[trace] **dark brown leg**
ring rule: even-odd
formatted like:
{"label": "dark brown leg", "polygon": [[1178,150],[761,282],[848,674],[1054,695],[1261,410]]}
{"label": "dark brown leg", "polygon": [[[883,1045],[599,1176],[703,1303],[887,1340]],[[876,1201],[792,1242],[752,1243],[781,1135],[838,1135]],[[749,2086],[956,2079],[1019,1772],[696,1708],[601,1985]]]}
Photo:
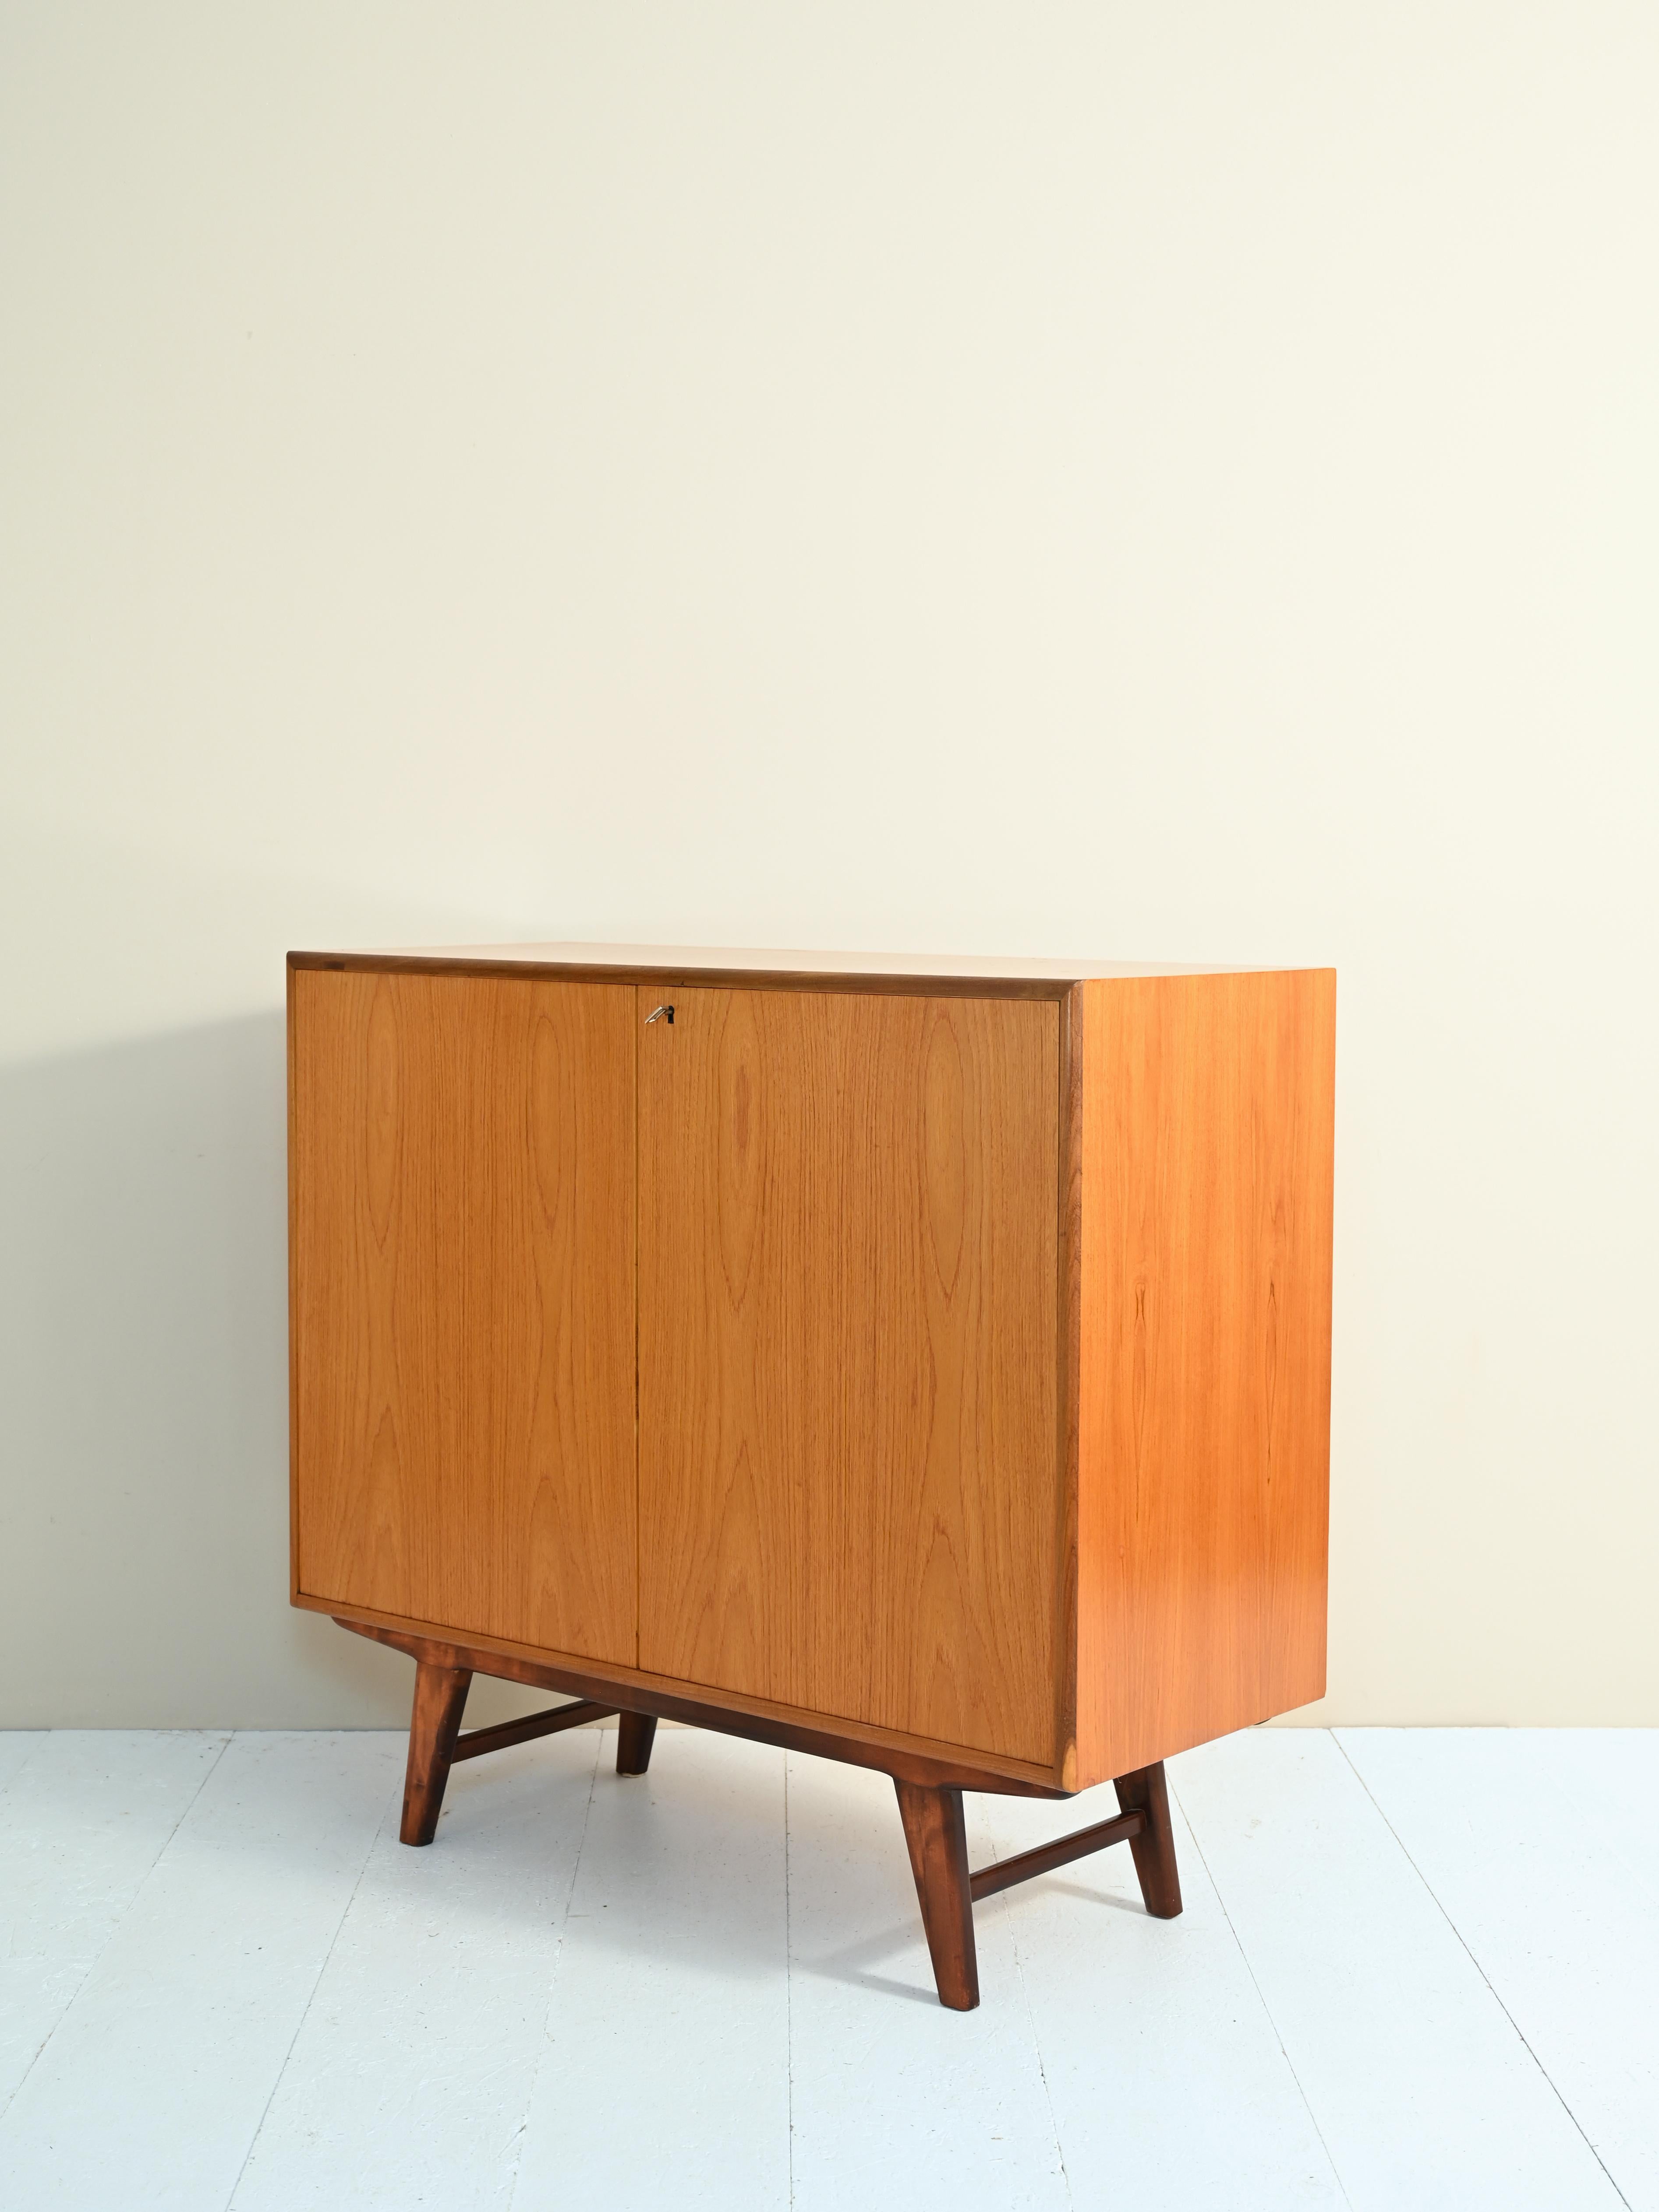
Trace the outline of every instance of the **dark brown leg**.
{"label": "dark brown leg", "polygon": [[645,1774],[648,1769],[657,1724],[655,1717],[623,1711],[619,1716],[619,1738],[617,1759],[617,1772],[623,1776],[638,1776]]}
{"label": "dark brown leg", "polygon": [[1147,1913],[1164,1919],[1178,1916],[1182,1909],[1164,1765],[1160,1762],[1116,1778],[1115,1788],[1123,1812],[1141,1811],[1147,1823],[1143,1832],[1129,1840]]}
{"label": "dark brown leg", "polygon": [[895,1784],[940,2002],[947,2008],[964,2011],[977,2007],[980,1996],[961,1790],[916,1784],[895,1778]]}
{"label": "dark brown leg", "polygon": [[434,1839],[471,1674],[468,1669],[452,1669],[422,1661],[417,1667],[410,1730],[400,1837],[405,1844],[425,1845]]}

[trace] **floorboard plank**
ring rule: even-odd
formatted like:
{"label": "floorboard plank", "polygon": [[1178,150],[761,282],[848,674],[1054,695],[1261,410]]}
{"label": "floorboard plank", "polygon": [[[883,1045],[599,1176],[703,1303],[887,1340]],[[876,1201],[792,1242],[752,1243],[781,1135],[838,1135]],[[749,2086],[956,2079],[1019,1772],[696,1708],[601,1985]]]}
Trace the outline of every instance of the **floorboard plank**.
{"label": "floorboard plank", "polygon": [[[1133,2203],[1139,2212],[1291,2212],[1291,2207],[1342,2208],[1343,2192],[1311,2115],[1184,1820],[1173,1810],[1184,1911],[1173,1921],[1146,1916],[1127,1845],[1116,1846],[1000,1894],[975,1909],[983,1941],[995,1929],[1016,1945],[1068,2179],[1076,2204]],[[982,1804],[1000,1859],[1112,1815],[1118,1808],[1109,1785],[1063,1806],[991,1797]]]}
{"label": "floorboard plank", "polygon": [[416,1850],[399,1844],[394,1818],[383,1823],[233,2199],[235,2212],[330,2212],[428,2203],[459,2212],[509,2205],[571,1887],[601,1747],[617,1740],[585,1729],[494,1754],[453,1771],[434,1844]]}
{"label": "floorboard plank", "polygon": [[1659,2212],[1659,1731],[1362,1730],[1339,1730],[1340,1744],[1628,2202],[1638,2212]]}
{"label": "floorboard plank", "polygon": [[768,1747],[698,1732],[659,1730],[648,1775],[623,1779],[614,1773],[616,1735],[607,1730],[563,1937],[520,2160],[514,2212],[549,2212],[580,2203],[616,2212],[746,2212],[788,2205],[788,2033],[782,1753]]}
{"label": "floorboard plank", "polygon": [[[1255,1730],[1170,1763],[1187,1911],[1172,1923],[1143,1915],[1127,1850],[1080,1861],[977,1908],[983,2007],[964,2016],[937,2006],[890,1784],[882,1777],[692,1731],[662,1730],[648,1778],[615,1778],[615,1733],[575,1732],[457,1769],[435,1846],[409,1852],[394,1843],[404,1738],[379,1735],[208,1737],[70,1732],[0,1741],[0,2058],[23,2079],[0,2122],[0,2203],[37,2212],[128,2204],[259,2212],[442,2203],[447,2212],[562,2212],[569,2204],[818,2212],[896,2204],[971,2212],[1133,2203],[1148,2212],[1263,2212],[1346,2202],[1358,2212],[1610,2212],[1620,2202],[1597,2152],[1637,2212],[1658,2212],[1659,1733]],[[1069,1807],[969,1797],[971,1856],[980,1864],[1110,1812],[1106,1790]]]}
{"label": "floorboard plank", "polygon": [[[938,2002],[892,1784],[881,1775],[794,1753],[789,1757],[790,1970],[795,2212],[846,2212],[846,2207],[902,2205],[908,2212],[1059,2212],[1070,2200],[1007,1917],[986,1906],[975,1910],[981,2005],[970,2014],[946,2011]],[[970,1858],[975,1864],[992,1855],[981,1798],[966,1798]]]}
{"label": "floorboard plank", "polygon": [[0,1796],[5,1792],[34,1753],[49,1740],[51,1730],[0,1730]]}
{"label": "floorboard plank", "polygon": [[1321,1729],[1255,1729],[1170,1761],[1170,1784],[1204,1857],[1355,2211],[1541,2212],[1618,2212],[1618,2195],[1331,1736]]}
{"label": "floorboard plank", "polygon": [[401,1779],[403,1739],[383,1735],[237,1735],[228,1746],[118,1925],[0,2124],[0,2202],[43,2212],[142,2204],[179,2212],[220,2212],[228,2202],[380,1824]]}
{"label": "floorboard plank", "polygon": [[0,1798],[0,2112],[3,2112],[95,1963],[225,1747],[224,1734],[62,1730],[33,1738],[33,1753]]}

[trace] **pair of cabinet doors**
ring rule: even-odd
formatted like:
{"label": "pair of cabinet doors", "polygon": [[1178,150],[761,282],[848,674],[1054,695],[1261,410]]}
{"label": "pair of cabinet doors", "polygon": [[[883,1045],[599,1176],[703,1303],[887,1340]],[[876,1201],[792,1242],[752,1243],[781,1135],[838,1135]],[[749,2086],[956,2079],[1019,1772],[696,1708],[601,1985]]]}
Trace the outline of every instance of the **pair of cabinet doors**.
{"label": "pair of cabinet doors", "polygon": [[290,998],[295,1594],[307,1601],[563,1655],[1043,1766],[1054,1760],[1063,1521],[1058,1428],[1060,1011],[1055,1000],[304,969]]}

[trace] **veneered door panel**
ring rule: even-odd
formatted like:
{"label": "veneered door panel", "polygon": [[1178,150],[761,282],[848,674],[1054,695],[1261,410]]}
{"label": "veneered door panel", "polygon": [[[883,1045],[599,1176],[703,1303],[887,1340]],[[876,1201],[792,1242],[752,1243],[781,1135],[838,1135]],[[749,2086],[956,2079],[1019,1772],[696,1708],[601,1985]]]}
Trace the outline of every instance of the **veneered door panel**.
{"label": "veneered door panel", "polygon": [[[639,1011],[641,1666],[659,1673],[1010,1757],[1052,1759],[1060,1497],[1056,1431],[1059,1012],[1054,1002],[744,989],[641,990]],[[660,1000],[672,1000],[675,1019],[643,1024]]]}
{"label": "veneered door panel", "polygon": [[525,979],[299,970],[292,974],[292,1192],[295,1554],[298,1588],[308,1595],[586,1656],[634,1663],[636,1651],[634,1204],[635,992],[631,987]]}

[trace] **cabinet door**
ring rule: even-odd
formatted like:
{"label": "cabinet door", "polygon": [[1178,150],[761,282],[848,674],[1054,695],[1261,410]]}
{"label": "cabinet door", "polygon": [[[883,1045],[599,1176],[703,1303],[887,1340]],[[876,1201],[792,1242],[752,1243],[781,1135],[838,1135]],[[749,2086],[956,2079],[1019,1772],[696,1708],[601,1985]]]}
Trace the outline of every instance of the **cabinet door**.
{"label": "cabinet door", "polygon": [[1060,1502],[1057,1432],[1058,1010],[1053,1003],[700,988],[641,994],[641,1010],[672,997],[675,1017],[640,1029],[640,1327],[641,1665],[662,1674],[969,1747],[1045,1762],[1053,1757]]}
{"label": "cabinet door", "polygon": [[333,1601],[562,1651],[633,1664],[635,1656],[634,1282],[635,995],[631,988],[510,979],[301,970],[293,975],[291,1097],[295,1568],[298,1589]]}

